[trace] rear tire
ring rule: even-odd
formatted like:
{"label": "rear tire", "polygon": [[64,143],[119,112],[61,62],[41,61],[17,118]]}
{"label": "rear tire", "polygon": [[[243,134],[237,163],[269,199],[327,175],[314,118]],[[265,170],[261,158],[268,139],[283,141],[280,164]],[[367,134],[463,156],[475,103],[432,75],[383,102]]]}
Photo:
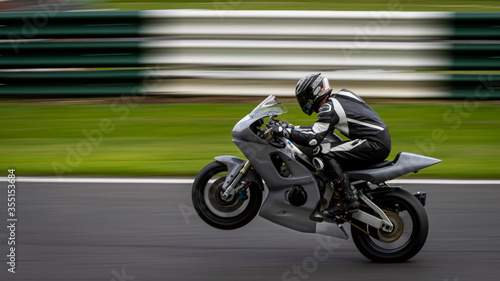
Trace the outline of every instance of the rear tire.
{"label": "rear tire", "polygon": [[[383,210],[388,212],[388,216],[395,226],[396,230],[391,233],[385,233],[358,221],[353,222],[364,230],[371,234],[370,236],[355,227],[351,227],[351,233],[355,244],[358,249],[364,256],[373,261],[386,263],[395,262],[403,262],[415,256],[421,249],[424,245],[427,238],[429,225],[427,216],[424,206],[412,194],[402,189],[398,189],[388,194],[374,198],[373,202]],[[370,208],[364,207],[363,211],[374,213]],[[373,237],[377,235],[379,239]]]}
{"label": "rear tire", "polygon": [[192,189],[192,196],[193,204],[197,213],[205,222],[214,227],[227,230],[239,228],[247,224],[255,217],[259,210],[262,202],[262,183],[258,182],[252,182],[245,190],[246,199],[240,199],[236,194],[225,200],[220,197],[222,193],[222,186],[225,180],[228,169],[226,165],[218,161],[214,161],[202,169],[195,178]]}

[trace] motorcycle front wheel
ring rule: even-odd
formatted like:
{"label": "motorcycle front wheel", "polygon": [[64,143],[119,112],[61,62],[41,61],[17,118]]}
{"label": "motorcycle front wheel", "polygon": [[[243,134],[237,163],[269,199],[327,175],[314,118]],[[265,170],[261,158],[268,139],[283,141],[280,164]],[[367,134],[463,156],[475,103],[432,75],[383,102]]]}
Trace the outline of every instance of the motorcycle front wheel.
{"label": "motorcycle front wheel", "polygon": [[232,195],[225,199],[221,197],[224,192],[223,185],[227,175],[228,169],[226,165],[218,161],[214,161],[203,168],[196,177],[192,189],[192,198],[193,204],[197,213],[205,222],[214,227],[221,229],[234,229],[239,228],[247,224],[255,217],[259,210],[261,205],[262,199],[261,183],[257,182],[252,182],[242,189],[240,193]]}
{"label": "motorcycle front wheel", "polygon": [[[415,256],[422,248],[427,238],[429,225],[426,212],[420,201],[407,191],[399,189],[385,195],[374,197],[373,202],[384,211],[394,226],[394,230],[389,233],[367,225],[358,221],[353,221],[359,228],[352,226],[351,231],[352,237],[355,244],[359,251],[367,258],[375,262],[403,262]],[[376,215],[368,206],[362,206],[361,209],[366,212]]]}

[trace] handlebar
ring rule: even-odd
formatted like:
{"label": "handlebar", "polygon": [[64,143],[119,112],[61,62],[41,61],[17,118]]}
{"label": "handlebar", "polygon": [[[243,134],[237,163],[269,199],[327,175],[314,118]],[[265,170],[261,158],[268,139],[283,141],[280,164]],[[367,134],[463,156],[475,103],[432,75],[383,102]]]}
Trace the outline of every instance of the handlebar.
{"label": "handlebar", "polygon": [[263,139],[264,139],[271,145],[277,148],[283,148],[285,147],[285,143],[284,143],[278,138],[272,135],[272,131],[271,127],[275,125],[281,125],[279,124],[283,121],[280,121],[275,118],[278,116],[271,116],[268,121],[265,128],[266,128],[263,135]]}
{"label": "handlebar", "polygon": [[273,135],[272,132],[272,126],[278,125],[279,126],[280,126],[287,122],[283,122],[275,118],[278,116],[274,115],[276,116],[270,116],[269,119],[266,124],[264,130],[261,129],[257,127],[259,127],[264,123],[262,118],[261,118],[257,124],[256,122],[256,127],[253,127],[256,129],[255,133],[262,139],[268,142],[268,143],[274,147],[278,148],[282,148],[286,147],[286,145],[280,138]]}
{"label": "handlebar", "polygon": [[[276,125],[277,121],[276,116],[273,116],[269,117],[268,121],[266,124],[264,133],[262,137],[264,139],[267,141],[270,141],[274,139],[274,137],[272,134],[272,126]],[[279,123],[279,120],[278,121]]]}

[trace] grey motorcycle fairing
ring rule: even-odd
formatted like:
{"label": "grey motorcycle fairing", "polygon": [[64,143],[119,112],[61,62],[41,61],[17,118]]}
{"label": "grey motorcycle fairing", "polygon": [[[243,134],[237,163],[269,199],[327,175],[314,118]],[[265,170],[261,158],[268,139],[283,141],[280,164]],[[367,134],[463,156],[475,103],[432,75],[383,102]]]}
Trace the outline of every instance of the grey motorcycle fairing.
{"label": "grey motorcycle fairing", "polygon": [[[259,107],[262,105],[264,110],[260,111],[255,110],[237,123],[232,130],[233,141],[238,147],[255,169],[268,188],[268,195],[260,210],[260,216],[280,225],[303,232],[309,232],[313,233],[317,231],[317,222],[310,220],[310,215],[315,211],[320,199],[319,189],[314,176],[308,169],[297,161],[291,151],[285,148],[278,148],[271,145],[266,141],[257,136],[252,130],[253,124],[261,118],[273,115],[278,115],[285,112],[279,108],[273,108],[272,105],[273,100],[269,96]],[[287,193],[296,185],[302,186],[307,194],[307,199],[303,206],[298,207],[294,206],[288,202]],[[278,155],[289,169],[290,175],[286,177],[282,176],[277,169],[271,159],[271,155]],[[270,106],[265,105],[269,100]],[[333,236],[338,232],[332,232]]]}
{"label": "grey motorcycle fairing", "polygon": [[[309,218],[315,210],[320,199],[319,190],[314,175],[290,155],[288,150],[276,148],[270,145],[242,141],[237,139],[232,140],[244,154],[267,185],[269,192],[267,197],[261,208],[260,215],[264,218],[280,225],[303,232],[316,232],[317,223]],[[288,201],[287,195],[291,188],[296,185],[302,186],[307,194],[307,200],[305,204],[299,207],[291,205]],[[271,160],[270,155],[278,155],[285,163],[291,173],[289,177],[283,177],[278,171]]]}

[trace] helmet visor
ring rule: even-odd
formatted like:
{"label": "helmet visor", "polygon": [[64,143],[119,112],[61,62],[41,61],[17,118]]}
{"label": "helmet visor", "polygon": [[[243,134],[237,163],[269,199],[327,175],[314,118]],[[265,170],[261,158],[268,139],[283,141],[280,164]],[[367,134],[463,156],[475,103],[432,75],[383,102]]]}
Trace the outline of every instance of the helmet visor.
{"label": "helmet visor", "polygon": [[314,102],[314,100],[310,99],[306,99],[308,98],[304,95],[297,95],[296,97],[300,106],[301,106],[302,111],[308,115],[311,115],[313,111],[312,106]]}

